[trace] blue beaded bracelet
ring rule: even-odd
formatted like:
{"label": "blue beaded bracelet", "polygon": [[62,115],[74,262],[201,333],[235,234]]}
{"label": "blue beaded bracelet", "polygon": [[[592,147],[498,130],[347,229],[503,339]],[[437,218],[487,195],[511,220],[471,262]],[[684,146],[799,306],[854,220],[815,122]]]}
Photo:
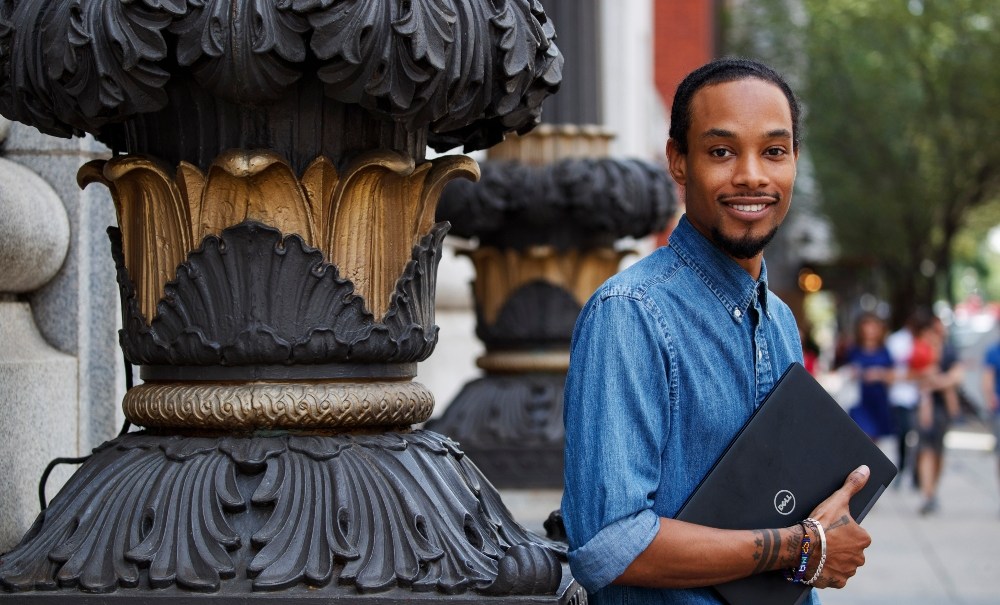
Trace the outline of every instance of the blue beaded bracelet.
{"label": "blue beaded bracelet", "polygon": [[787,580],[793,583],[802,583],[808,564],[811,548],[811,542],[806,524],[802,522],[803,532],[803,536],[800,548],[800,559],[799,564],[795,569],[784,572]]}

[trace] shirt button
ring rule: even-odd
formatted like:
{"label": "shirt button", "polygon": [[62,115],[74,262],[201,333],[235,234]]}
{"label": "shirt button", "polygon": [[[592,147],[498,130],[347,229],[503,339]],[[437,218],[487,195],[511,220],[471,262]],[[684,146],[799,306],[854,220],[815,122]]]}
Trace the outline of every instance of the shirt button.
{"label": "shirt button", "polygon": [[733,316],[737,319],[741,318],[742,314],[742,313],[739,309],[735,309],[733,312]]}
{"label": "shirt button", "polygon": [[762,350],[758,350],[758,360],[761,360],[762,358]]}

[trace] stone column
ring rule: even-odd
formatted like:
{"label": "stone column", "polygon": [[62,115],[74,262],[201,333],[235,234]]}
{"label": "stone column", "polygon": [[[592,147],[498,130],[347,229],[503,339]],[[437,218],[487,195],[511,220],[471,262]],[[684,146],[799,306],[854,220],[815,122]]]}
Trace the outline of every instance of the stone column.
{"label": "stone column", "polygon": [[499,496],[455,443],[435,433],[411,429],[431,413],[434,396],[413,379],[416,363],[430,355],[436,342],[434,303],[436,269],[447,224],[434,221],[439,192],[453,177],[477,178],[477,164],[463,155],[424,160],[425,147],[479,149],[537,124],[542,99],[558,87],[562,59],[552,41],[555,32],[537,2],[477,0],[308,0],[273,3],[247,1],[105,0],[68,4],[59,0],[29,0],[0,13],[0,112],[54,134],[92,132],[115,152],[111,159],[90,162],[77,174],[80,185],[103,184],[113,196],[118,226],[109,230],[122,301],[122,347],[145,381],[122,401],[127,419],[144,428],[102,444],[63,489],[18,546],[0,560],[0,587],[7,591],[53,590],[43,600],[141,599],[165,595],[192,602],[191,590],[225,602],[356,601],[360,592],[390,592],[384,601],[436,601],[582,602],[586,596],[565,572],[564,547],[529,533],[511,519]]}
{"label": "stone column", "polygon": [[[0,458],[0,553],[13,547],[38,513],[38,480],[49,460],[61,456],[75,456],[77,452],[77,359],[52,347],[38,331],[28,296],[52,280],[63,264],[69,246],[70,230],[66,213],[56,193],[41,176],[20,164],[0,157],[0,386],[0,435],[4,436]],[[10,123],[0,117],[0,145],[4,145],[10,133]]]}
{"label": "stone column", "polygon": [[59,456],[82,455],[117,433],[122,424],[119,402],[124,392],[123,359],[116,332],[120,316],[114,268],[107,240],[106,228],[115,221],[115,211],[108,191],[97,188],[80,189],[76,183],[76,173],[83,164],[95,159],[110,157],[107,148],[90,137],[59,138],[42,134],[36,128],[15,122],[4,148],[4,157],[25,166],[43,178],[53,189],[61,202],[70,225],[68,248],[65,261],[52,279],[29,296],[34,317],[43,337],[58,350],[76,358],[78,386],[74,394],[79,409],[72,414],[73,422],[80,421],[74,439],[65,443]]}

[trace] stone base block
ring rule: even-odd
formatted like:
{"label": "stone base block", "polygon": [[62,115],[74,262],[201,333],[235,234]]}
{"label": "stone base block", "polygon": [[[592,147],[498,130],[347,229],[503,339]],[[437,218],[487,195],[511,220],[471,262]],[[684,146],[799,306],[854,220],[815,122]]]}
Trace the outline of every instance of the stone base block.
{"label": "stone base block", "polygon": [[63,354],[50,347],[37,332],[28,303],[0,301],[0,430],[3,439],[0,449],[0,552],[13,547],[31,524],[39,509],[37,482],[47,464],[54,457],[77,456],[77,360],[71,356]]}

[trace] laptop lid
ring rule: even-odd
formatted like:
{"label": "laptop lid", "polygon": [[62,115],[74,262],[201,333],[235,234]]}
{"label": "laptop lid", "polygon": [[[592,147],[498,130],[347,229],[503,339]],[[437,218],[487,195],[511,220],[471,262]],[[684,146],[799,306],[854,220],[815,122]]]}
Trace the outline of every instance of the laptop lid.
{"label": "laptop lid", "polygon": [[[757,529],[786,527],[800,522],[820,503],[841,486],[852,470],[865,463],[872,473],[866,485],[850,502],[850,513],[860,523],[896,474],[897,468],[801,364],[793,363],[786,371],[676,515],[679,520],[724,529]],[[808,586],[788,582],[780,572],[767,572],[714,587],[730,605],[792,605],[802,602],[809,590]]]}

